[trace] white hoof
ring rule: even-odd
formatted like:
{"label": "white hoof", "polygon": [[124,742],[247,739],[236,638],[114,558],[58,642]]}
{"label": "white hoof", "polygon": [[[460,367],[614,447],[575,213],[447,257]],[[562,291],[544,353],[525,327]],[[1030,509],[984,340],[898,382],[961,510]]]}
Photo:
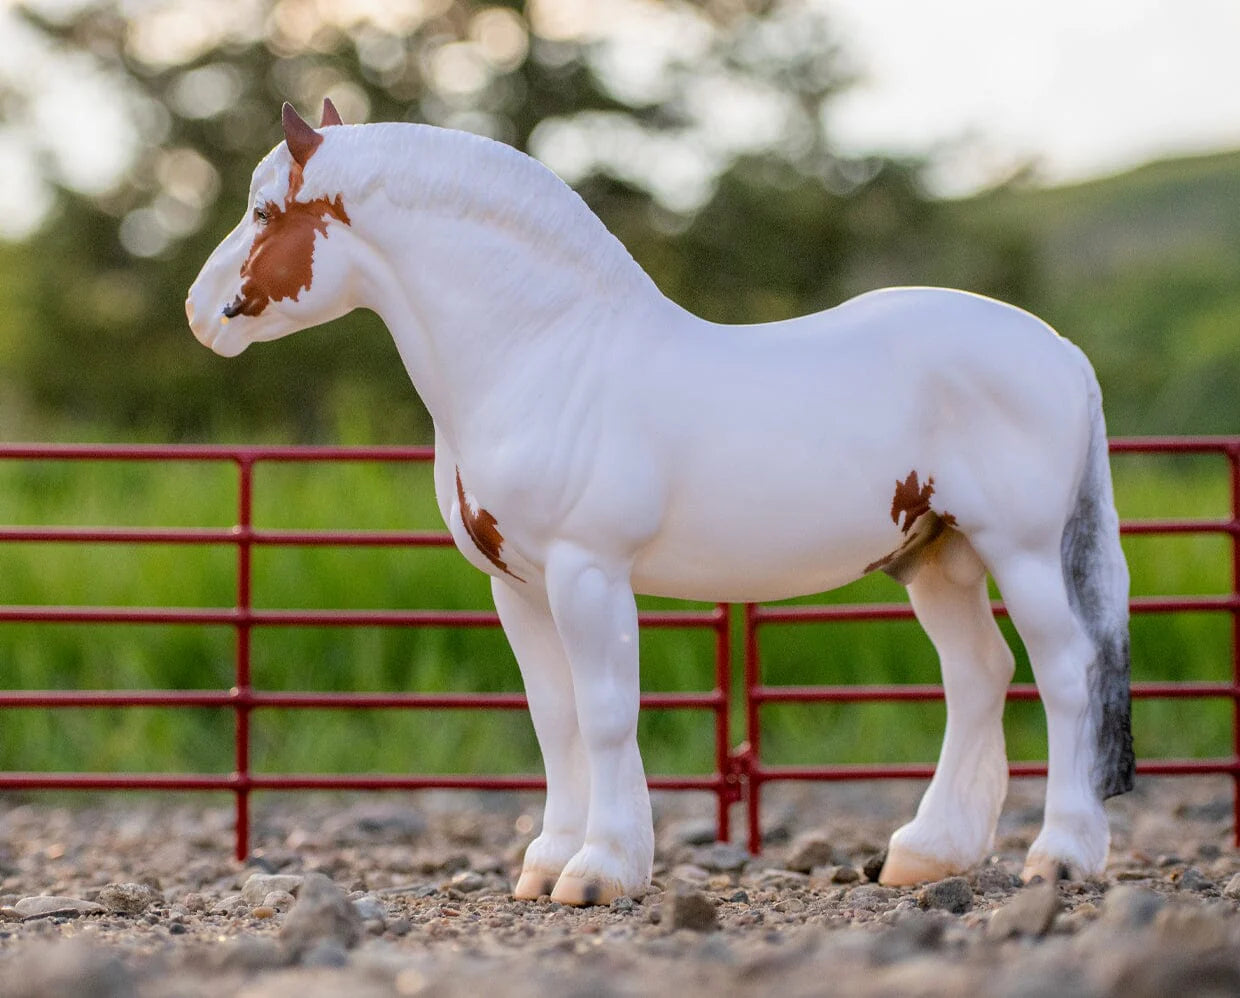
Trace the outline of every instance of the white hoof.
{"label": "white hoof", "polygon": [[653,849],[638,856],[607,848],[600,844],[586,846],[573,857],[562,872],[551,895],[552,899],[561,903],[576,906],[608,904],[618,896],[642,897],[646,892],[650,882]]}
{"label": "white hoof", "polygon": [[948,861],[918,853],[907,848],[893,844],[889,847],[887,856],[879,876],[879,883],[886,886],[909,886],[920,883],[937,881],[964,872],[959,866]]}

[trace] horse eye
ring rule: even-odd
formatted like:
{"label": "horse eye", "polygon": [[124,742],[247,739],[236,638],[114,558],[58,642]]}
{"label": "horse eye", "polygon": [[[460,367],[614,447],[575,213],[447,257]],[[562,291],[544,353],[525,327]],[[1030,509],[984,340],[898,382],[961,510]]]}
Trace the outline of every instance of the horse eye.
{"label": "horse eye", "polygon": [[263,208],[259,207],[255,207],[253,213],[253,217],[256,222],[265,224],[269,219],[269,213]]}

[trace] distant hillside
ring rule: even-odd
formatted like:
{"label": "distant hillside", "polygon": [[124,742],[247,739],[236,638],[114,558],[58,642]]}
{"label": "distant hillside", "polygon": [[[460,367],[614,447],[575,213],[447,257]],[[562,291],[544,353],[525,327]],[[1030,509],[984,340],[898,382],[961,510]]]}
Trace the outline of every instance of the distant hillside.
{"label": "distant hillside", "polygon": [[1011,257],[1008,267],[1013,299],[1041,315],[1089,352],[1102,380],[1112,433],[1240,433],[1240,152],[1155,163],[1123,174],[1057,189],[1005,188],[951,205],[954,252],[945,252],[946,267],[972,262],[960,275],[986,273],[978,253],[993,252],[997,232]]}

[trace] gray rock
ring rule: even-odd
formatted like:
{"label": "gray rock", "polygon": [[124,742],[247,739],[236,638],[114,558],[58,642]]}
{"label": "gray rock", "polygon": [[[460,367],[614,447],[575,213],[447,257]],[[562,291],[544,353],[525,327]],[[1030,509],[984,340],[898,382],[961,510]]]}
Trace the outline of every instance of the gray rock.
{"label": "gray rock", "polygon": [[455,874],[451,879],[451,886],[464,893],[473,893],[481,890],[486,887],[486,879],[478,873],[470,870],[464,870]]}
{"label": "gray rock", "polygon": [[823,835],[805,835],[794,842],[785,865],[790,870],[807,874],[816,867],[835,865],[835,854],[832,845]]}
{"label": "gray rock", "polygon": [[388,911],[386,905],[378,898],[372,895],[365,895],[352,901],[353,906],[364,922],[377,920],[382,923],[386,922]]}
{"label": "gray rock", "polygon": [[1240,873],[1236,873],[1229,881],[1223,890],[1223,896],[1232,899],[1240,899]]}
{"label": "gray rock", "polygon": [[1199,870],[1190,866],[1184,870],[1177,880],[1177,887],[1184,891],[1198,892],[1213,891],[1216,885]]}
{"label": "gray rock", "polygon": [[324,822],[321,833],[342,845],[359,842],[409,843],[423,836],[427,827],[425,818],[418,812],[399,804],[388,802],[370,802],[353,808]]}
{"label": "gray rock", "polygon": [[672,844],[684,846],[707,846],[716,842],[717,824],[713,819],[685,819],[668,825],[664,831],[664,838]]}
{"label": "gray rock", "polygon": [[916,909],[908,911],[894,912],[890,923],[892,928],[874,938],[869,955],[870,961],[877,965],[886,965],[922,955],[937,948],[943,940],[945,916]]}
{"label": "gray rock", "polygon": [[38,943],[27,947],[5,962],[4,972],[0,980],[0,992],[7,998],[48,998],[52,996],[73,996],[77,998],[127,998],[137,993],[137,983],[133,975],[118,956],[77,939],[62,942]]}
{"label": "gray rock", "polygon": [[997,865],[988,865],[974,872],[970,878],[977,892],[983,894],[993,891],[1009,892],[1022,886],[1019,877]]}
{"label": "gray rock", "polygon": [[870,884],[866,884],[849,889],[843,900],[847,906],[857,910],[866,911],[877,911],[881,909],[886,909],[899,894],[897,890],[888,887]]}
{"label": "gray rock", "polygon": [[717,928],[717,913],[715,903],[702,892],[682,883],[673,881],[666,890],[661,908],[660,924],[669,929],[688,929],[694,931],[711,931]]}
{"label": "gray rock", "polygon": [[37,896],[20,899],[13,906],[14,910],[24,918],[42,917],[52,915],[78,915],[102,912],[106,910],[101,904],[76,898],[60,896]]}
{"label": "gray rock", "polygon": [[338,939],[319,939],[301,956],[301,964],[310,967],[344,967],[348,962],[348,956],[346,948]]}
{"label": "gray rock", "polygon": [[286,891],[272,891],[263,898],[262,905],[280,911],[288,911],[295,903],[295,899],[293,895]]}
{"label": "gray rock", "polygon": [[262,904],[269,893],[280,891],[295,895],[302,885],[304,879],[301,875],[256,873],[249,877],[242,888],[241,897],[250,906]]}
{"label": "gray rock", "polygon": [[294,956],[300,957],[321,941],[333,941],[346,949],[355,946],[362,937],[362,919],[344,891],[335,885],[324,874],[310,873],[305,876],[300,890],[297,903],[286,916],[280,931],[280,938]]}
{"label": "gray rock", "polygon": [[862,872],[866,879],[873,883],[877,883],[886,860],[887,853],[885,849],[882,852],[876,853],[866,858],[862,865]]}
{"label": "gray rock", "polygon": [[943,910],[955,914],[961,914],[973,908],[973,889],[964,877],[951,877],[927,885],[917,893],[917,902],[921,908]]}
{"label": "gray rock", "polygon": [[1231,940],[1231,927],[1226,918],[1231,914],[1230,907],[1217,903],[1209,905],[1175,903],[1166,905],[1155,916],[1153,925],[1156,938],[1168,952],[1185,953],[1228,948]]}
{"label": "gray rock", "polygon": [[1040,883],[1028,887],[1018,893],[1006,904],[994,912],[986,926],[986,936],[996,939],[1004,939],[1014,936],[1025,936],[1040,937],[1048,932],[1060,907],[1058,892],[1054,884]]}
{"label": "gray rock", "polygon": [[1126,998],[1162,998],[1169,995],[1220,996],[1240,994],[1240,965],[1233,954],[1222,951],[1210,953],[1182,953],[1161,949],[1142,954],[1123,965],[1108,993]]}
{"label": "gray rock", "polygon": [[146,884],[132,883],[112,883],[101,889],[97,897],[97,902],[111,912],[129,915],[141,915],[153,904],[162,902],[162,895]]}
{"label": "gray rock", "polygon": [[1149,889],[1127,885],[1121,885],[1108,890],[1103,899],[1099,922],[1107,927],[1127,929],[1139,928],[1151,923],[1165,902],[1161,896]]}
{"label": "gray rock", "polygon": [[730,843],[715,843],[707,846],[690,850],[684,857],[685,861],[711,872],[726,873],[737,872],[743,869],[754,857],[741,847]]}

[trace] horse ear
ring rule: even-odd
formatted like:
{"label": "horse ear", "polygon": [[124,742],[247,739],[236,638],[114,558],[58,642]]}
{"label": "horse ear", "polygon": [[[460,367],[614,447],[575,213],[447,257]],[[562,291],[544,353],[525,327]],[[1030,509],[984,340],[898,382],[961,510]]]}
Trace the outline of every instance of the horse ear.
{"label": "horse ear", "polygon": [[285,102],[282,111],[282,122],[287,146],[295,162],[304,168],[308,160],[322,141],[322,137],[303,119],[298,114],[289,102]]}
{"label": "horse ear", "polygon": [[324,98],[323,105],[320,128],[331,126],[342,125],[343,123],[341,116],[330,98]]}

